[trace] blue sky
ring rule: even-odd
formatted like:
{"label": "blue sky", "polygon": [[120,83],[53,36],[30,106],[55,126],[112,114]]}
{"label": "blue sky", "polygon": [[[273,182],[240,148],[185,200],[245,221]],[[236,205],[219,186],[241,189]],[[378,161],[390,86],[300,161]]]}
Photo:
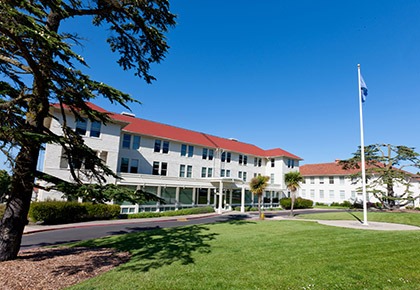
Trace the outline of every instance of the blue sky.
{"label": "blue sky", "polygon": [[[178,15],[177,26],[168,33],[167,38],[171,47],[164,62],[152,66],[152,73],[158,80],[150,85],[135,77],[132,72],[123,72],[115,63],[116,56],[110,53],[104,41],[109,32],[93,28],[84,20],[77,19],[64,28],[79,29],[79,34],[86,38],[85,47],[80,52],[91,67],[88,72],[93,78],[110,84],[136,97],[143,105],[132,104],[132,111],[139,117],[228,138],[233,137],[241,141],[254,144],[264,149],[279,147],[303,158],[305,164],[327,162],[350,157],[360,143],[357,71],[357,63],[361,64],[363,77],[370,91],[364,109],[365,144],[382,143],[412,146],[420,152],[419,115],[420,69],[420,1],[308,1],[296,0],[284,1],[212,0],[186,1],[172,1],[172,12]],[[97,104],[113,112],[122,112],[122,108],[98,99]]]}

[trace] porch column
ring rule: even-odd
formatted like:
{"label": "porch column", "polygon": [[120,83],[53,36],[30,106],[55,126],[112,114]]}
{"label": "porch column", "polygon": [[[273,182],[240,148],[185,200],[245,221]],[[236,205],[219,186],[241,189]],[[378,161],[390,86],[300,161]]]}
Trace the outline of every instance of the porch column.
{"label": "porch column", "polygon": [[270,191],[270,208],[274,207],[273,206],[273,191]]}
{"label": "porch column", "polygon": [[178,210],[179,208],[179,199],[180,191],[180,187],[176,187],[175,203],[175,210]]}
{"label": "porch column", "polygon": [[218,214],[221,214],[222,213],[223,197],[223,183],[221,180],[219,183],[219,205],[217,211]]}
{"label": "porch column", "polygon": [[244,213],[245,211],[245,187],[246,186],[242,185],[241,192],[241,212]]}
{"label": "porch column", "polygon": [[194,207],[196,203],[196,189],[194,186],[192,189],[192,206]]}
{"label": "porch column", "polygon": [[[157,196],[160,197],[161,197],[161,186],[157,186]],[[160,212],[160,203],[159,200],[156,204],[156,212]]]}
{"label": "porch column", "polygon": [[233,191],[231,188],[229,191],[230,195],[229,196],[229,210],[232,210],[232,205],[233,195]]}

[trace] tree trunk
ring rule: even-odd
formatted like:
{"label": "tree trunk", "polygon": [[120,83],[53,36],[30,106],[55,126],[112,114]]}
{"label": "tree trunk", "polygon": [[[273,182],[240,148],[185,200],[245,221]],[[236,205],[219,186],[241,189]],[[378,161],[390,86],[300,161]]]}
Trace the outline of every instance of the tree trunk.
{"label": "tree trunk", "polygon": [[293,209],[294,209],[295,195],[294,193],[296,192],[292,191],[291,192],[291,209],[290,216],[294,216]]}
{"label": "tree trunk", "polygon": [[259,194],[258,197],[258,205],[259,219],[262,219],[261,204],[261,200],[262,194]]}
{"label": "tree trunk", "polygon": [[25,225],[27,224],[27,215],[29,210],[34,183],[34,177],[40,148],[35,142],[26,147],[22,147],[16,159],[15,167],[14,167],[11,187],[10,198],[6,205],[5,212],[0,225],[0,261],[12,260],[17,258]]}

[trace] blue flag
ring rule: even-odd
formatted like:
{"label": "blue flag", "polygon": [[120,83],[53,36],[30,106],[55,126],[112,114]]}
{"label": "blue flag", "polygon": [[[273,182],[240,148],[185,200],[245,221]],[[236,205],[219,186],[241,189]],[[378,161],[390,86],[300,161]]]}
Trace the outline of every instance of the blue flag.
{"label": "blue flag", "polygon": [[360,84],[361,94],[362,102],[365,102],[366,101],[366,97],[368,94],[368,89],[366,85],[362,76],[360,74]]}

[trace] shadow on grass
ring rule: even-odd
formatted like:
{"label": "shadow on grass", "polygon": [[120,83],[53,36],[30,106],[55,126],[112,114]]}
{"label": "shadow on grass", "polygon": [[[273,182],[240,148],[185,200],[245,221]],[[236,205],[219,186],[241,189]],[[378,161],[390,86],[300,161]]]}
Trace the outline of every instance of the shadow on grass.
{"label": "shadow on grass", "polygon": [[249,215],[243,214],[236,214],[232,215],[228,215],[224,221],[221,222],[226,223],[234,225],[240,225],[251,224],[255,224],[255,222],[249,220]]}
{"label": "shadow on grass", "polygon": [[129,270],[146,272],[150,270],[174,263],[179,262],[184,265],[194,263],[193,252],[206,253],[210,253],[210,248],[209,241],[214,240],[217,234],[208,232],[209,228],[201,225],[195,225],[182,227],[158,229],[136,233],[104,238],[102,239],[78,243],[77,246],[100,247],[111,247],[121,251],[128,251],[132,254],[130,262],[118,268],[123,271]]}
{"label": "shadow on grass", "polygon": [[358,221],[361,223],[363,223],[362,220],[358,217],[352,212],[351,211],[347,211],[347,213],[348,213],[352,216]]}

